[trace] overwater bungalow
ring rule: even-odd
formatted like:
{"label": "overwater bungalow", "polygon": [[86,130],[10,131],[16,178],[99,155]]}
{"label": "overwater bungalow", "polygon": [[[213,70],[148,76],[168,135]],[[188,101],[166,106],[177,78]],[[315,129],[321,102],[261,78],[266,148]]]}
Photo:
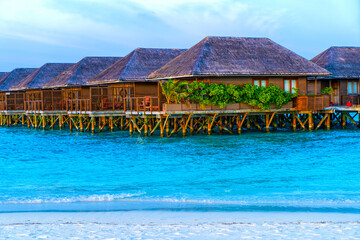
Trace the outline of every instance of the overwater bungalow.
{"label": "overwater bungalow", "polygon": [[[157,70],[150,74],[147,78],[148,81],[162,81],[170,79],[177,79],[191,81],[205,81],[209,83],[222,83],[240,85],[247,83],[260,86],[265,86],[274,85],[286,91],[293,92],[297,89],[300,95],[306,95],[308,92],[307,87],[312,78],[329,75],[329,72],[310,61],[279,45],[267,38],[214,37],[207,37],[197,44]],[[321,109],[329,103],[324,102],[322,96],[319,96],[320,102],[315,95],[309,100],[307,95],[305,101],[301,101],[300,109]]]}
{"label": "overwater bungalow", "polygon": [[24,92],[11,92],[9,91],[11,87],[12,87],[24,78],[26,77],[37,69],[38,68],[18,68],[6,74],[1,78],[0,79],[0,111],[8,111],[23,110],[24,108]]}
{"label": "overwater bungalow", "polygon": [[335,105],[345,105],[349,102],[355,105],[359,105],[359,90],[360,68],[360,47],[330,47],[330,48],[321,53],[312,59],[311,61],[324,68],[331,72],[331,75],[319,77],[317,92],[319,95],[319,92],[327,87],[333,87],[334,92],[331,96],[331,102]]}
{"label": "overwater bungalow", "polygon": [[148,106],[151,106],[151,110],[159,111],[160,105],[160,87],[157,82],[146,82],[146,77],[151,73],[176,57],[185,51],[184,49],[165,49],[139,48],[133,51],[126,56],[115,63],[93,78],[88,81],[88,85],[91,85],[91,105],[89,111],[104,111],[111,110],[116,111],[137,110],[142,107],[145,100],[149,102]]}
{"label": "overwater bungalow", "polygon": [[42,90],[45,84],[60,74],[73,65],[73,63],[47,63],[27,76],[17,83],[10,88],[10,92],[11,91],[19,93],[24,93],[24,110],[28,112],[37,112],[44,111],[45,107],[50,109],[54,106],[49,106],[45,103],[45,99],[54,98],[54,92],[51,90]]}
{"label": "overwater bungalow", "polygon": [[81,108],[90,109],[90,87],[86,85],[88,80],[95,76],[117,61],[121,59],[120,57],[86,57],[69,68],[44,85],[44,89],[50,89],[47,91],[52,93],[51,95],[47,94],[44,99],[45,108],[44,109],[48,111],[56,111],[61,110],[68,111],[72,111],[78,108],[83,109]]}

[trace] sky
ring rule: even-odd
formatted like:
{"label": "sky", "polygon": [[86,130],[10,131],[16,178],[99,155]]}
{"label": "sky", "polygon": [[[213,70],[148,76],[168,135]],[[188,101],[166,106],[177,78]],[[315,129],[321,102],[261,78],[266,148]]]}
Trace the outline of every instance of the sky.
{"label": "sky", "polygon": [[64,62],[68,63],[77,62],[86,56],[124,56],[138,47],[165,48],[189,48],[207,36],[262,37],[266,37],[304,57],[310,59],[331,46],[360,46],[360,0],[355,0],[0,0],[0,72],[7,72],[19,67],[39,67],[48,62]]}

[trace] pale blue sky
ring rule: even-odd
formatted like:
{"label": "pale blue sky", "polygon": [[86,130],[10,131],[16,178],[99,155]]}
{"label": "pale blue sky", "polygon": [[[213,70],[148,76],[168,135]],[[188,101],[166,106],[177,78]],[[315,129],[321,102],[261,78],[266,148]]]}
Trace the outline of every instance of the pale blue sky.
{"label": "pale blue sky", "polygon": [[309,59],[331,46],[360,46],[360,10],[359,0],[56,0],[0,0],[0,71],[10,71],[17,67],[38,67],[47,62],[76,62],[85,56],[123,56],[138,47],[188,48],[195,44],[208,35],[217,36],[266,37]]}

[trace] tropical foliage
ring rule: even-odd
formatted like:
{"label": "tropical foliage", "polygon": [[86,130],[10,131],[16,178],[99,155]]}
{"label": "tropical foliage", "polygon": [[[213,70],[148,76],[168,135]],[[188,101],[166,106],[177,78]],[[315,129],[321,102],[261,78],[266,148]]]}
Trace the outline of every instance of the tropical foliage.
{"label": "tropical foliage", "polygon": [[321,91],[321,94],[325,95],[326,94],[330,95],[334,93],[334,91],[332,87],[325,87],[324,90]]}
{"label": "tropical foliage", "polygon": [[244,103],[264,109],[269,109],[271,104],[276,104],[276,106],[280,108],[284,104],[286,104],[298,95],[297,92],[291,93],[285,91],[276,86],[272,85],[268,87],[262,87],[246,84],[243,86],[238,86],[230,84],[210,84],[200,81],[196,81],[190,82],[174,80],[170,80],[161,83],[162,89],[168,103],[196,103],[203,107],[211,105],[217,105],[222,108],[231,103]]}

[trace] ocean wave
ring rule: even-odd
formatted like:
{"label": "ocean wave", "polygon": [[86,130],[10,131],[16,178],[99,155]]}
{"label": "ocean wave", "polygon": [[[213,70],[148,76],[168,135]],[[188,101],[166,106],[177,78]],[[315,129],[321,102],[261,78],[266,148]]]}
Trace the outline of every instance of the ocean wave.
{"label": "ocean wave", "polygon": [[324,208],[331,209],[343,208],[360,209],[360,200],[352,200],[348,199],[342,200],[320,199],[316,200],[301,199],[295,200],[281,200],[277,199],[269,200],[256,200],[252,199],[242,200],[229,200],[207,199],[195,199],[163,197],[164,198],[146,196],[146,192],[139,192],[135,193],[107,194],[96,194],[88,196],[64,197],[43,198],[25,199],[13,199],[2,201],[0,201],[0,204],[4,205],[41,204],[80,203],[87,203],[96,202],[98,203],[113,202],[115,206],[130,204],[135,205],[140,208],[145,207],[156,207],[177,208],[214,208],[259,209],[287,209],[291,208],[306,209],[304,208],[320,209]]}
{"label": "ocean wave", "polygon": [[141,195],[146,194],[143,192],[140,192],[136,193],[132,193],[110,194],[96,194],[88,196],[61,197],[42,198],[26,199],[12,199],[8,200],[0,201],[0,204],[33,204],[54,203],[66,203],[87,202],[105,202],[118,201],[122,199],[124,199],[141,196]]}

